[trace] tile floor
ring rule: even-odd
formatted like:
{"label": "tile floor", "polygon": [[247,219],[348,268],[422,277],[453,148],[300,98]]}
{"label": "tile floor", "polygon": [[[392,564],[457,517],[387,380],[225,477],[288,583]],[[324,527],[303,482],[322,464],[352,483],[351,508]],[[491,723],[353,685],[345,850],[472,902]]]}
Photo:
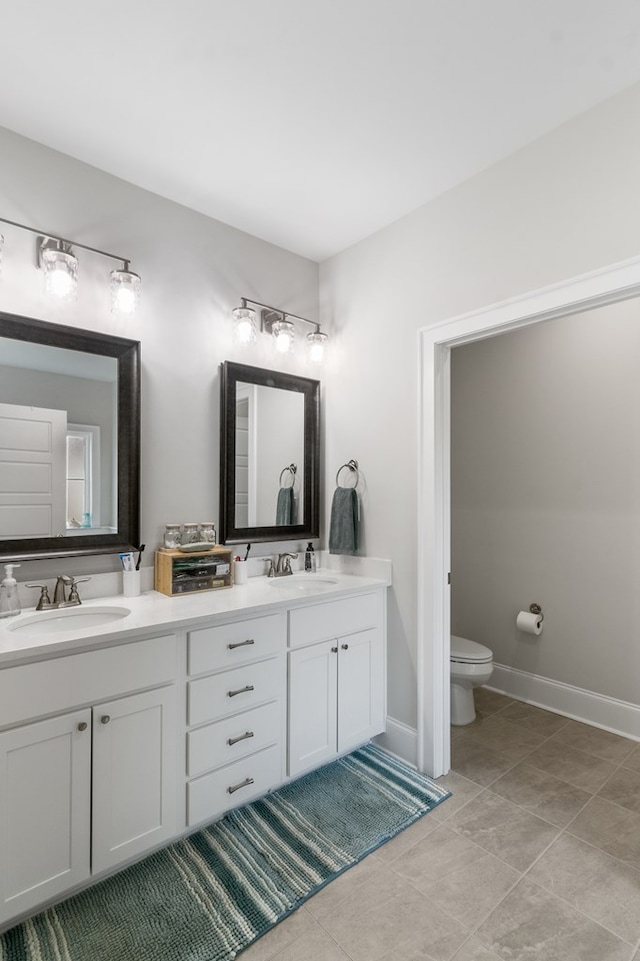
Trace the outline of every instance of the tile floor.
{"label": "tile floor", "polygon": [[239,957],[246,961],[640,961],[640,744],[532,707],[480,688],[476,693],[477,719],[472,725],[452,730],[452,772],[440,781],[453,792],[453,797],[333,882]]}

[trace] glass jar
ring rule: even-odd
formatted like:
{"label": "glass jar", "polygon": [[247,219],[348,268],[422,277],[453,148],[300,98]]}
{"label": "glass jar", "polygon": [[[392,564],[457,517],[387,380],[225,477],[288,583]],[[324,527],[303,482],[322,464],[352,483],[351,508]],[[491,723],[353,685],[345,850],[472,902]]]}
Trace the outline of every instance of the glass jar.
{"label": "glass jar", "polygon": [[166,524],[164,535],[164,547],[168,549],[176,549],[182,545],[182,537],[180,524]]}
{"label": "glass jar", "polygon": [[184,523],[183,544],[189,544],[198,543],[200,540],[199,527],[199,523]]}
{"label": "glass jar", "polygon": [[201,541],[212,545],[216,545],[216,530],[214,522],[201,522],[200,527],[200,537]]}

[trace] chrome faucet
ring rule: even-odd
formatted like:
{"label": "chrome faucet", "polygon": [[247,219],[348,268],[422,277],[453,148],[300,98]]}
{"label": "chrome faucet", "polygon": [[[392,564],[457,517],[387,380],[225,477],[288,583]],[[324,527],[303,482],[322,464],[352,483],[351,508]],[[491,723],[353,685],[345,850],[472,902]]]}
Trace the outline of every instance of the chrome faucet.
{"label": "chrome faucet", "polygon": [[[57,577],[54,590],[53,603],[50,599],[47,585],[41,584],[25,584],[29,588],[39,588],[41,592],[40,597],[36,606],[36,611],[50,610],[81,605],[81,600],[78,593],[77,584],[90,581],[90,577],[79,578],[77,579],[69,575],[63,574]],[[67,585],[69,588],[69,593],[67,597],[66,590]]]}
{"label": "chrome faucet", "polygon": [[291,560],[297,558],[299,554],[286,552],[278,555],[275,576],[285,576],[294,574],[291,568]]}
{"label": "chrome faucet", "polygon": [[73,584],[73,578],[65,574],[57,575],[53,598],[53,607],[59,607],[66,604],[67,600],[64,586]]}

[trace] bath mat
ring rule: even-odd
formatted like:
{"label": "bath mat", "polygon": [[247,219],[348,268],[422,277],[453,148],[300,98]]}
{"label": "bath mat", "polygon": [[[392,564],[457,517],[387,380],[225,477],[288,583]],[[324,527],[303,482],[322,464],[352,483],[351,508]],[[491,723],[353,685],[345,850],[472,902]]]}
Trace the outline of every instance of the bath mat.
{"label": "bath mat", "polygon": [[153,854],[116,875],[0,935],[0,961],[229,961],[323,886],[443,801],[450,793],[373,745],[368,745],[281,788],[271,794],[230,813],[216,823]]}

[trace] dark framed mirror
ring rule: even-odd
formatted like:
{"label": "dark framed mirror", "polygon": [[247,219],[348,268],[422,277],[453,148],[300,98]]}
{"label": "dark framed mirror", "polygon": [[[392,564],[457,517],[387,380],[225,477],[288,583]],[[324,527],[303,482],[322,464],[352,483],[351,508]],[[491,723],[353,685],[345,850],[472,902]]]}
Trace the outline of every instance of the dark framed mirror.
{"label": "dark framed mirror", "polygon": [[139,544],[140,407],[140,342],[0,312],[0,557],[18,560],[127,551]]}
{"label": "dark framed mirror", "polygon": [[226,361],[221,366],[221,472],[220,495],[220,540],[225,544],[290,540],[319,537],[319,517],[320,381],[295,375]]}

